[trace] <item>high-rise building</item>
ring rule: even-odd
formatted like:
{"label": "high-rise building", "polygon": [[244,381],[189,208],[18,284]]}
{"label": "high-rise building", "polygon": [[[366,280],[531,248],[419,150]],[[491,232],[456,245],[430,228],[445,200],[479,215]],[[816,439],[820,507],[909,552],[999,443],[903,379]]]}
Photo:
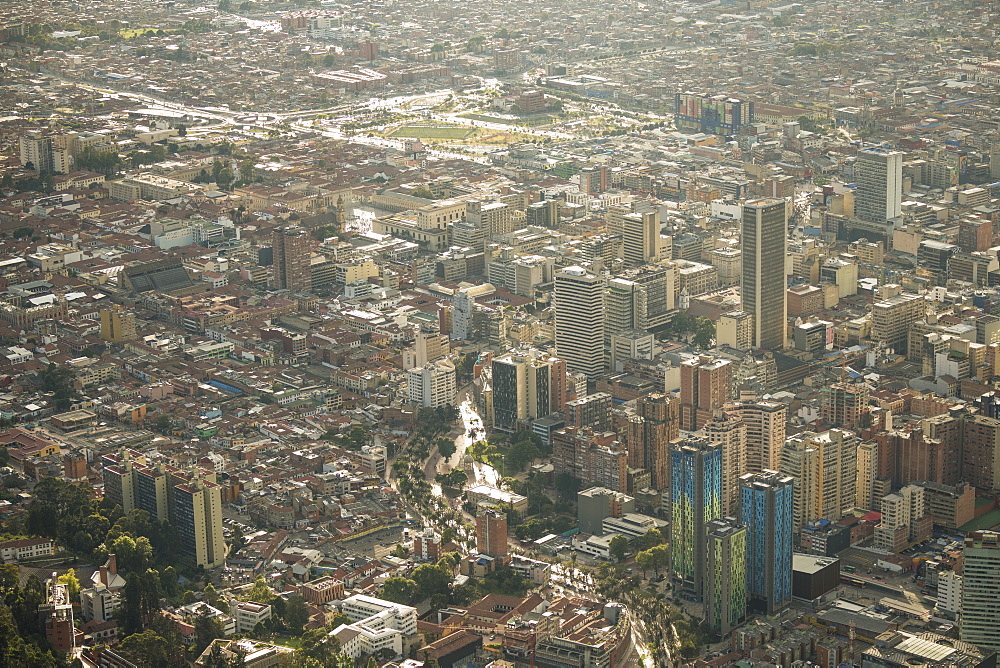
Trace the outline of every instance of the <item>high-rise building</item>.
{"label": "high-rise building", "polygon": [[552,462],[556,470],[562,473],[567,473],[587,485],[598,485],[619,492],[627,492],[628,457],[623,444],[616,440],[616,434],[612,432],[599,433],[585,428],[568,427],[552,432],[550,439],[552,447]]}
{"label": "high-rise building", "polygon": [[720,409],[704,426],[702,430],[710,441],[719,442],[722,446],[722,512],[725,517],[734,517],[738,514],[739,500],[739,480],[746,472],[746,425],[739,417],[728,414]]}
{"label": "high-rise building", "polygon": [[609,280],[604,295],[604,311],[605,325],[604,329],[605,343],[610,344],[612,336],[623,331],[639,329],[644,329],[646,319],[645,314],[645,292],[640,285],[632,281],[621,278],[614,278]]}
{"label": "high-rise building", "polygon": [[768,401],[747,401],[725,406],[726,413],[739,417],[746,425],[746,472],[755,473],[767,470],[775,471],[779,469],[781,460],[781,452],[785,442],[787,409],[784,404]]}
{"label": "high-rise building", "polygon": [[898,218],[902,215],[901,209],[902,195],[902,170],[903,152],[880,149],[866,149],[858,152],[855,164],[855,177],[857,188],[854,199],[854,211],[856,217],[869,222],[881,223]]}
{"label": "high-rise building", "polygon": [[134,468],[135,498],[135,507],[149,513],[151,521],[169,520],[169,477],[163,465],[148,466],[137,464]]}
{"label": "high-rise building", "polygon": [[1000,651],[1000,625],[997,620],[1000,609],[1000,533],[983,531],[966,534],[964,550],[964,567],[962,584],[961,639],[987,650]]}
{"label": "high-rise building", "polygon": [[477,308],[476,299],[494,293],[495,289],[491,283],[473,286],[461,287],[455,295],[454,306],[451,311],[451,327],[442,326],[442,330],[450,333],[452,340],[468,340],[474,336],[474,319]]}
{"label": "high-rise building", "polygon": [[566,402],[565,408],[566,420],[566,425],[570,427],[589,428],[596,432],[604,432],[611,431],[612,423],[612,411],[613,399],[611,395],[605,392],[599,392]]}
{"label": "high-rise building", "polygon": [[791,477],[772,471],[744,475],[740,480],[741,506],[740,522],[747,528],[747,578],[748,606],[752,609],[769,615],[785,607],[790,602],[792,593],[792,562],[793,540],[792,532],[794,481]]}
{"label": "high-rise building", "polygon": [[670,450],[671,546],[671,571],[698,597],[704,596],[705,558],[705,523],[720,518],[722,504],[721,467],[722,457],[721,446],[702,438],[692,437],[674,442]]}
{"label": "high-rise building", "polygon": [[681,424],[682,428],[693,431],[699,429],[711,419],[717,409],[721,408],[732,399],[733,385],[733,364],[728,360],[713,358],[707,355],[700,355],[680,363],[680,390]]}
{"label": "high-rise building", "polygon": [[559,357],[565,360],[569,370],[582,373],[592,380],[605,370],[604,341],[604,325],[603,280],[579,266],[573,266],[555,272],[554,300],[555,304],[555,339]]}
{"label": "high-rise building", "polygon": [[654,265],[648,264],[626,272],[624,277],[639,285],[645,293],[645,321],[642,325],[643,328],[650,329],[662,326],[668,323],[672,317],[675,309],[680,291],[679,267],[672,262],[660,262]]}
{"label": "high-rise building", "polygon": [[566,378],[565,364],[560,359],[536,355],[511,353],[494,359],[492,363],[492,412],[494,429],[511,432],[516,431],[520,422],[546,416],[552,413],[562,411],[566,402]]}
{"label": "high-rise building", "polygon": [[754,103],[721,95],[708,95],[692,92],[675,93],[675,123],[678,129],[689,131],[716,134],[733,135],[738,134],[741,128],[754,123]]}
{"label": "high-rise building", "polygon": [[743,264],[741,293],[743,310],[753,315],[752,347],[767,349],[779,349],[785,346],[787,313],[785,260],[786,250],[787,224],[786,202],[782,199],[766,199],[746,202],[743,206],[742,219],[742,250]]}
{"label": "high-rise building", "polygon": [[445,358],[408,370],[408,394],[410,402],[421,406],[437,408],[450,404],[455,405],[457,391],[456,378],[456,371],[453,363]]}
{"label": "high-rise building", "polygon": [[502,557],[508,553],[507,541],[508,537],[508,531],[507,514],[496,509],[480,505],[476,519],[476,546],[479,553],[496,558]]}
{"label": "high-rise building", "polygon": [[835,427],[841,427],[850,429],[867,427],[866,421],[870,415],[869,397],[870,389],[867,385],[843,382],[831,384],[826,393],[822,406],[821,415],[824,422]]}
{"label": "high-rise building", "polygon": [[136,314],[117,305],[112,307],[101,309],[100,313],[101,325],[101,338],[106,341],[115,343],[134,338],[136,334]]}
{"label": "high-rise building", "polygon": [[964,427],[961,440],[962,456],[962,477],[976,488],[994,490],[1000,487],[1000,420],[982,415],[970,415],[963,418]]}
{"label": "high-rise building", "polygon": [[272,235],[274,285],[276,289],[309,290],[311,286],[309,236],[306,230],[298,226],[290,225],[277,228]]}
{"label": "high-rise building", "polygon": [[178,533],[180,555],[189,559],[198,565],[208,568],[224,565],[226,552],[223,534],[221,488],[217,483],[201,479],[196,473],[189,481],[175,485],[171,491],[171,521]]}
{"label": "high-rise building", "polygon": [[54,167],[52,145],[51,138],[35,134],[21,135],[19,142],[20,156],[22,166],[27,166],[29,162],[36,171],[52,173]]}
{"label": "high-rise building", "polygon": [[934,521],[927,507],[924,487],[917,485],[907,485],[896,492],[882,497],[879,509],[882,515],[881,521],[874,530],[874,547],[893,553],[898,553],[913,544],[929,538],[932,533]]}
{"label": "high-rise building", "polygon": [[609,231],[621,234],[624,242],[625,258],[626,266],[637,267],[655,261],[658,255],[659,235],[659,214],[655,211],[640,213],[628,213],[621,217],[620,233],[609,224]]}
{"label": "high-rise building", "polygon": [[856,501],[855,505],[859,508],[869,510],[874,509],[874,489],[878,452],[878,441],[868,440],[859,444],[857,450]]}
{"label": "high-rise building", "polygon": [[707,522],[706,554],[705,613],[708,624],[717,633],[724,636],[745,621],[747,606],[747,529],[732,517]]}
{"label": "high-rise building", "polygon": [[908,353],[908,334],[913,324],[925,317],[926,309],[925,299],[922,295],[908,294],[900,294],[874,303],[872,307],[872,327],[871,340],[878,345],[884,345],[894,350],[897,354],[904,355]]}
{"label": "high-rise building", "polygon": [[832,429],[819,433],[801,433],[788,438],[782,451],[780,473],[795,478],[795,492],[793,518],[793,527],[796,532],[811,521],[823,519],[836,520],[853,507],[856,499],[858,437],[854,432],[838,429]]}
{"label": "high-rise building", "polygon": [[636,401],[635,413],[626,414],[618,428],[618,433],[627,446],[629,467],[633,469],[644,469],[649,472],[652,487],[662,492],[668,489],[670,484],[670,443],[679,437],[679,403],[676,397],[661,392],[639,397]]}

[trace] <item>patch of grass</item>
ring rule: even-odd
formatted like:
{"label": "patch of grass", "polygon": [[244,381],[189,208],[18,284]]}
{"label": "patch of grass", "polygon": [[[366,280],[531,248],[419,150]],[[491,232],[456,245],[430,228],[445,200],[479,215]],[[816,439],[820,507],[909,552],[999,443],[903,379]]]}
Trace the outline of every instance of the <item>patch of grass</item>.
{"label": "patch of grass", "polygon": [[404,137],[408,138],[427,139],[444,139],[448,140],[465,139],[476,133],[476,129],[462,126],[440,125],[426,125],[408,124],[400,127],[391,132],[389,136],[400,138]]}
{"label": "patch of grass", "polygon": [[469,113],[461,114],[460,117],[474,120],[478,120],[491,123],[529,127],[545,125],[553,123],[556,119],[550,115],[545,115],[511,118],[504,118],[470,112]]}
{"label": "patch of grass", "polygon": [[298,637],[282,635],[278,635],[273,638],[273,643],[294,649],[300,649],[302,645],[302,640]]}

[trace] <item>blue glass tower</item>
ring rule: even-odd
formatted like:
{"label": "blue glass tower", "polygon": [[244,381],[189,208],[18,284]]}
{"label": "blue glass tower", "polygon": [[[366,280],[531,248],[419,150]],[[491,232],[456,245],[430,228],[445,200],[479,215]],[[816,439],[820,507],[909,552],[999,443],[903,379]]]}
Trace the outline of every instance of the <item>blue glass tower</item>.
{"label": "blue glass tower", "polygon": [[747,561],[746,571],[749,608],[770,615],[787,606],[791,599],[792,577],[793,478],[773,471],[760,472],[740,477],[741,523],[747,527],[746,557]]}
{"label": "blue glass tower", "polygon": [[697,597],[703,597],[706,559],[706,523],[722,516],[722,445],[703,438],[687,438],[672,445],[670,453],[671,535],[671,570]]}

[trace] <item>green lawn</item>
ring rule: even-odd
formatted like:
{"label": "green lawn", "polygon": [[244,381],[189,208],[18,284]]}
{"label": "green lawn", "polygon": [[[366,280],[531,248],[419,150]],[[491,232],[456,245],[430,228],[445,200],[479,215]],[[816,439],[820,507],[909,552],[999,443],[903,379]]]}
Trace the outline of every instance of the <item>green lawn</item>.
{"label": "green lawn", "polygon": [[510,118],[504,118],[470,112],[460,115],[462,118],[500,124],[528,127],[550,124],[556,119],[548,115],[536,115],[524,117]]}
{"label": "green lawn", "polygon": [[451,140],[460,139],[464,139],[472,135],[476,132],[475,128],[470,128],[462,126],[442,125],[422,125],[410,124],[399,127],[390,134],[391,137],[402,138],[400,137],[423,139],[447,139]]}
{"label": "green lawn", "polygon": [[274,644],[280,645],[294,649],[300,649],[302,644],[301,638],[297,637],[282,635],[276,635],[273,640]]}
{"label": "green lawn", "polygon": [[988,512],[972,520],[961,527],[960,530],[964,532],[986,530],[1000,524],[1000,508]]}

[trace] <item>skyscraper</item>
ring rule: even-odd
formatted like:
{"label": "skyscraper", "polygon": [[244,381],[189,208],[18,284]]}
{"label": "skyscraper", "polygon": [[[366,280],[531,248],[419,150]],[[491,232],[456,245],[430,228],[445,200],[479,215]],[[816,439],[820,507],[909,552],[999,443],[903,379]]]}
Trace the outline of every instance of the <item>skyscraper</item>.
{"label": "skyscraper", "polygon": [[788,438],[782,451],[780,472],[795,479],[793,530],[798,531],[809,522],[820,519],[836,520],[855,505],[856,497],[858,436],[853,432],[839,429],[831,429],[824,432],[797,434]]}
{"label": "skyscraper", "polygon": [[621,232],[624,241],[625,261],[628,266],[636,267],[654,261],[658,255],[659,232],[659,214],[655,211],[640,213],[630,213],[623,216],[621,223]]}
{"label": "skyscraper", "polygon": [[507,354],[492,360],[492,411],[494,428],[505,431],[515,431],[519,421],[541,417],[563,410],[565,402],[565,369],[562,361],[555,358],[541,357],[519,354]]}
{"label": "skyscraper", "polygon": [[732,399],[733,384],[732,379],[733,366],[730,361],[711,357],[706,354],[681,362],[680,369],[681,377],[680,390],[681,412],[681,427],[688,430],[699,430],[714,414],[715,410],[722,407]]}
{"label": "skyscraper", "polygon": [[857,183],[857,189],[855,193],[855,216],[862,220],[879,223],[883,223],[901,216],[902,185],[902,168],[903,156],[902,152],[873,148],[858,152],[855,167],[855,179]]}
{"label": "skyscraper", "polygon": [[477,551],[482,554],[493,557],[502,557],[508,553],[507,545],[508,531],[506,514],[496,509],[480,506],[476,519],[476,539]]}
{"label": "skyscraper", "polygon": [[188,481],[175,485],[172,489],[171,520],[177,531],[179,538],[179,553],[196,564],[209,568],[220,566],[224,563],[226,555],[222,521],[221,487],[213,482],[201,479],[197,474]]}
{"label": "skyscraper", "polygon": [[757,348],[780,349],[785,345],[787,312],[785,260],[787,227],[786,202],[782,199],[765,199],[747,202],[743,205],[742,222],[742,249],[743,263],[741,291],[743,310],[753,315],[753,328],[752,345]]}
{"label": "skyscraper", "polygon": [[604,325],[603,280],[579,266],[572,266],[555,272],[554,300],[555,304],[555,339],[559,357],[565,360],[570,371],[583,372],[589,379],[593,379],[605,370],[604,349]]}
{"label": "skyscraper", "polygon": [[965,537],[961,621],[961,639],[988,650],[1000,650],[1000,625],[996,622],[1000,611],[1000,533],[983,531],[970,533]]}
{"label": "skyscraper", "polygon": [[645,292],[640,285],[632,281],[620,278],[609,279],[604,295],[604,307],[605,327],[604,332],[605,344],[610,344],[612,336],[620,332],[637,329],[643,329],[645,325]]}
{"label": "skyscraper", "polygon": [[704,425],[703,431],[708,439],[714,442],[719,442],[722,446],[722,511],[724,517],[736,517],[739,505],[739,480],[747,472],[746,463],[746,424],[738,417],[728,414],[718,409],[712,419]]}
{"label": "skyscraper", "polygon": [[669,487],[670,481],[670,443],[679,437],[679,402],[675,397],[661,392],[639,397],[636,401],[636,415],[631,417],[623,430],[628,448],[629,467],[646,469],[650,474],[653,487],[664,492]]}
{"label": "skyscraper", "polygon": [[721,465],[722,457],[721,446],[702,438],[692,437],[673,443],[670,451],[671,489],[671,571],[698,597],[704,596],[705,558],[705,526],[707,522],[721,517]]}
{"label": "skyscraper", "polygon": [[744,475],[740,481],[741,503],[741,523],[747,527],[747,588],[750,608],[771,615],[787,605],[791,598],[792,564],[792,534],[793,478],[772,471]]}
{"label": "skyscraper", "polygon": [[706,528],[706,556],[705,611],[706,619],[713,630],[724,636],[745,620],[747,605],[747,553],[747,529],[732,517],[708,521]]}
{"label": "skyscraper", "polygon": [[787,409],[784,404],[767,401],[747,401],[728,405],[725,409],[727,413],[740,417],[746,425],[746,472],[753,473],[769,470],[778,470],[780,466],[781,452],[785,442]]}
{"label": "skyscraper", "polygon": [[272,234],[274,285],[276,289],[307,290],[311,288],[309,237],[305,229],[292,225],[277,228]]}

